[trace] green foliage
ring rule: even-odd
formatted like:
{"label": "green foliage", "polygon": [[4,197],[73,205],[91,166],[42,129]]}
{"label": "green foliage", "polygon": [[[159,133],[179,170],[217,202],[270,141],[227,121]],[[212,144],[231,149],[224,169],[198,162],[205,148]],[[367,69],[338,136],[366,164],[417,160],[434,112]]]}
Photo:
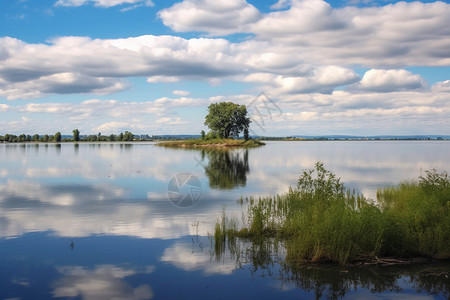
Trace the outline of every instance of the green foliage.
{"label": "green foliage", "polygon": [[125,131],[124,135],[123,136],[122,141],[133,141],[134,139],[134,135],[130,132],[129,131]]}
{"label": "green foliage", "polygon": [[54,136],[54,141],[57,142],[61,142],[61,139],[62,137],[60,132],[57,132]]}
{"label": "green foliage", "polygon": [[450,258],[450,181],[446,172],[438,173],[436,170],[426,171],[426,177],[419,176],[419,182],[403,183],[396,187],[387,188],[378,191],[377,196],[385,216],[386,229],[384,235],[387,254],[407,256],[419,255],[420,256],[428,256],[440,258]]}
{"label": "green foliage", "polygon": [[80,131],[78,129],[74,129],[73,132],[73,141],[76,141],[74,142],[80,141]]}
{"label": "green foliage", "polygon": [[201,130],[201,139],[204,140],[205,140],[205,131],[203,130]]}
{"label": "green foliage", "polygon": [[300,177],[296,189],[290,189],[286,194],[256,199],[251,197],[247,199],[248,209],[244,218],[246,226],[239,230],[221,230],[232,237],[248,238],[253,243],[259,243],[261,239],[276,239],[284,241],[286,248],[286,260],[291,263],[329,261],[344,264],[350,261],[381,256],[395,256],[400,257],[421,256],[450,259],[450,184],[447,173],[438,173],[434,170],[426,172],[426,177],[419,177],[419,183],[403,183],[398,186],[379,190],[377,194],[378,205],[361,196],[346,190],[344,186],[334,174],[324,168],[322,163],[318,162],[313,170],[305,170]]}
{"label": "green foliage", "polygon": [[214,103],[209,105],[208,110],[208,114],[205,118],[204,124],[210,128],[213,133],[221,138],[237,138],[240,132],[249,127],[251,121],[249,117],[247,117],[247,110],[245,105],[240,105],[230,102],[222,102],[218,103]]}

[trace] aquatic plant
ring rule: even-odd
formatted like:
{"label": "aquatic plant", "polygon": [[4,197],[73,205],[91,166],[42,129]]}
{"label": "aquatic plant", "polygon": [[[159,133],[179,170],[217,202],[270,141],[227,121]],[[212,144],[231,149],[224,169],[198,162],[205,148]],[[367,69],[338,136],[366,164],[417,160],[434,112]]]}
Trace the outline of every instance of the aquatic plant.
{"label": "aquatic plant", "polygon": [[447,173],[438,173],[434,170],[426,172],[426,177],[420,177],[419,182],[403,183],[396,187],[391,187],[379,190],[377,194],[377,202],[371,201],[361,195],[348,191],[338,177],[324,167],[319,161],[312,170],[305,170],[300,177],[296,189],[290,188],[286,194],[260,198],[251,197],[240,201],[248,206],[242,228],[238,230],[235,221],[232,227],[227,227],[226,215],[216,226],[215,240],[242,238],[258,243],[263,239],[276,239],[284,242],[286,249],[286,260],[293,263],[328,261],[343,264],[353,261],[389,256],[403,257],[420,256],[438,258],[450,258],[450,186]]}

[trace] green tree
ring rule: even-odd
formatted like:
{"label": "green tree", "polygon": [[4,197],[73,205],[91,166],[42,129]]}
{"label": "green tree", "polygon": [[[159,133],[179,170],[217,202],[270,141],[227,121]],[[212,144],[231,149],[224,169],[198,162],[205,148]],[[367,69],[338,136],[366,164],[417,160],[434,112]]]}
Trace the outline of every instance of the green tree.
{"label": "green tree", "polygon": [[245,105],[240,105],[230,102],[222,102],[218,103],[214,103],[209,105],[208,110],[208,114],[205,118],[205,125],[209,127],[211,131],[217,134],[222,138],[233,138],[238,137],[240,132],[249,127],[251,121],[249,117],[247,117],[247,110]]}
{"label": "green tree", "polygon": [[248,128],[245,128],[244,131],[244,139],[245,141],[249,140],[249,133]]}
{"label": "green tree", "polygon": [[73,132],[73,140],[77,142],[78,141],[80,141],[80,133],[78,129],[74,129]]}
{"label": "green tree", "polygon": [[204,140],[205,140],[205,135],[206,135],[204,130],[201,130],[201,139]]}
{"label": "green tree", "polygon": [[123,137],[123,141],[132,141],[134,140],[134,136],[131,132],[127,131],[125,131],[125,133]]}
{"label": "green tree", "polygon": [[40,135],[37,134],[33,135],[32,141],[34,142],[38,142],[40,137],[38,136]]}
{"label": "green tree", "polygon": [[18,138],[18,142],[25,142],[26,140],[26,135],[25,134],[21,134]]}
{"label": "green tree", "polygon": [[58,132],[56,134],[55,132],[54,138],[55,142],[61,142],[61,134],[62,133]]}
{"label": "green tree", "polygon": [[109,141],[115,141],[116,140],[116,136],[113,134],[111,134],[109,138]]}

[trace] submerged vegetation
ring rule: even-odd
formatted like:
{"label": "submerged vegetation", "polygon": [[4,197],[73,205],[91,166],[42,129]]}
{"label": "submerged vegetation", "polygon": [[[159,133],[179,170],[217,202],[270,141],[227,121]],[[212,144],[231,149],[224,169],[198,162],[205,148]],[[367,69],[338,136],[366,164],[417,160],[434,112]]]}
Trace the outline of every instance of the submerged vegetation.
{"label": "submerged vegetation", "polygon": [[214,238],[217,252],[226,245],[236,243],[236,239],[243,239],[256,245],[266,241],[281,242],[286,247],[285,260],[290,264],[296,265],[306,262],[331,262],[346,264],[361,261],[380,260],[379,257],[393,257],[402,258],[421,257],[439,259],[450,259],[450,181],[446,172],[439,173],[435,170],[427,171],[425,176],[419,177],[419,182],[406,182],[394,187],[379,189],[376,202],[346,190],[344,185],[337,176],[325,169],[322,163],[318,162],[313,170],[305,170],[300,177],[296,188],[290,190],[285,194],[272,197],[241,199],[243,207],[247,207],[247,212],[243,214],[243,225],[239,228],[237,219],[229,219],[224,215],[216,224]]}

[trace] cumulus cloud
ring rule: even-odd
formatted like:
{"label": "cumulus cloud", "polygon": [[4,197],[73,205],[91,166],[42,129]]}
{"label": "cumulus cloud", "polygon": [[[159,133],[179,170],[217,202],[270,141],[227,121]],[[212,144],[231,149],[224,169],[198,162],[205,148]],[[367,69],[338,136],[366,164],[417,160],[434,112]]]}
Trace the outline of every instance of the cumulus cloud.
{"label": "cumulus cloud", "polygon": [[[450,4],[440,2],[432,3],[398,3],[380,7],[361,8],[351,7],[336,9],[322,0],[280,1],[279,5],[289,4],[289,9],[262,14],[244,0],[230,1],[186,0],[160,12],[160,16],[164,22],[171,22],[169,26],[187,31],[211,28],[209,34],[219,34],[249,32],[256,35],[238,43],[219,38],[198,38],[188,39],[172,36],[141,36],[132,38],[103,40],[83,37],[62,37],[51,40],[46,44],[29,44],[13,38],[0,38],[0,96],[11,100],[36,98],[51,94],[77,93],[110,94],[130,88],[126,77],[145,77],[149,83],[172,82],[183,80],[204,80],[213,84],[225,78],[237,80],[254,78],[261,74],[277,75],[280,86],[297,86],[300,93],[313,92],[330,93],[334,84],[327,84],[315,78],[317,70],[329,66],[367,66],[374,69],[387,69],[416,65],[418,60],[423,65],[446,66],[450,64],[450,28],[447,17],[450,13]],[[414,89],[421,82],[409,82]],[[241,19],[235,21],[229,14]],[[204,26],[195,22],[205,22]],[[235,12],[246,13],[241,16]],[[216,27],[208,23],[213,22]]]}
{"label": "cumulus cloud", "polygon": [[172,92],[174,95],[181,96],[187,96],[191,93],[189,91],[179,90],[175,90]]}
{"label": "cumulus cloud", "polygon": [[273,12],[266,15],[253,25],[252,32],[256,34],[258,39],[270,40],[280,45],[283,44],[291,46],[297,55],[306,55],[310,61],[333,64],[358,64],[378,66],[385,66],[414,65],[418,61],[426,65],[446,65],[450,64],[449,55],[443,50],[450,46],[450,30],[447,16],[450,12],[450,5],[442,2],[428,3],[422,3],[418,2],[410,3],[401,2],[381,7],[360,8],[348,7],[337,9],[332,7],[323,0],[293,0],[288,10]]}
{"label": "cumulus cloud", "polygon": [[[160,126],[174,126],[186,124],[186,116],[181,117],[176,110],[185,107],[201,110],[210,104],[211,100],[204,98],[192,98],[188,97],[172,98],[163,97],[152,101],[142,101],[142,102],[93,99],[83,101],[79,103],[53,103],[49,102],[39,103],[30,103],[12,106],[0,103],[0,112],[7,112],[16,113],[22,116],[20,120],[12,121],[0,121],[3,128],[14,128],[14,132],[8,131],[10,133],[16,133],[29,132],[31,127],[34,132],[52,132],[56,126],[62,132],[71,132],[73,128],[77,128],[87,133],[117,133],[127,130],[136,133],[153,133]],[[38,116],[44,115],[48,121],[43,124]],[[165,123],[155,121],[165,117],[170,119]]]}
{"label": "cumulus cloud", "polygon": [[355,89],[364,91],[373,92],[392,92],[410,90],[415,90],[422,89],[426,86],[426,82],[421,76],[402,69],[390,70],[373,69],[366,72],[361,80],[358,84],[354,86]]}
{"label": "cumulus cloud", "polygon": [[0,104],[0,111],[3,112],[8,111],[9,109],[9,105],[4,104]]}
{"label": "cumulus cloud", "polygon": [[264,89],[269,89],[273,92],[279,94],[293,94],[316,93],[323,93],[328,94],[332,92],[336,87],[353,83],[359,80],[359,76],[353,71],[346,68],[335,66],[326,66],[314,69],[311,73],[304,76],[288,76],[276,75],[265,73],[259,73],[250,75],[244,79],[246,81],[266,84]]}
{"label": "cumulus cloud", "polygon": [[278,2],[274,4],[269,8],[274,9],[281,9],[286,8],[290,6],[292,2],[292,0],[278,0]]}
{"label": "cumulus cloud", "polygon": [[447,81],[437,82],[437,83],[433,85],[432,90],[436,92],[443,92],[450,93],[450,80],[445,80]]}
{"label": "cumulus cloud", "polygon": [[193,39],[189,40],[170,36],[143,36],[135,38],[108,40],[94,40],[82,37],[63,37],[52,40],[49,45],[43,44],[28,44],[16,39],[6,37],[0,39],[0,44],[4,50],[6,59],[0,60],[0,95],[8,99],[29,98],[41,97],[47,94],[84,93],[104,94],[113,93],[126,89],[130,85],[122,78],[133,76],[147,76],[149,82],[159,79],[173,81],[180,78],[195,79],[207,79],[232,75],[243,71],[243,67],[234,59],[230,43],[222,39]]}
{"label": "cumulus cloud", "polygon": [[258,20],[260,16],[259,12],[255,7],[243,0],[185,0],[170,7],[161,11],[157,14],[162,20],[165,25],[171,28],[175,31],[182,32],[188,32],[192,31],[205,32],[211,35],[225,35],[248,30],[248,25]]}
{"label": "cumulus cloud", "polygon": [[125,4],[144,5],[148,6],[152,6],[154,5],[152,1],[150,0],[59,0],[55,3],[55,7],[56,6],[76,7],[92,3],[96,6],[101,7],[111,7]]}
{"label": "cumulus cloud", "polygon": [[[281,0],[274,4],[273,8],[289,8],[281,11],[276,11],[265,14],[249,13],[250,18],[242,18],[241,13],[256,10],[246,2],[238,0],[232,2],[224,8],[221,3],[197,0],[186,0],[162,11],[158,14],[166,25],[177,31],[200,31],[212,35],[225,35],[233,33],[251,33],[257,36],[249,41],[258,45],[254,49],[273,47],[275,53],[282,53],[290,57],[307,57],[309,62],[334,65],[345,64],[358,64],[383,67],[390,66],[413,65],[420,61],[422,65],[450,65],[450,58],[447,50],[450,46],[450,29],[448,18],[450,11],[450,5],[444,2],[426,3],[415,2],[411,3],[401,2],[380,7],[359,8],[355,7],[334,8],[322,0]],[[221,7],[220,15],[217,15],[217,7]],[[232,17],[226,13],[233,11]],[[235,8],[239,12],[233,12]]]}

